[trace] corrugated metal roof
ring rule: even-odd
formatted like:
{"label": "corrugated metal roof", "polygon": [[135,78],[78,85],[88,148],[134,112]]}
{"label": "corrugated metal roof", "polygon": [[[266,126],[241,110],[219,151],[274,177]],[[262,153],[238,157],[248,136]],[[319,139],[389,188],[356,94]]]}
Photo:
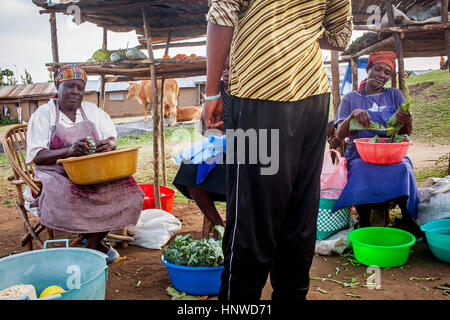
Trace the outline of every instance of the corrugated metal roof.
{"label": "corrugated metal roof", "polygon": [[[32,97],[47,96],[53,95],[57,91],[53,83],[48,82],[48,83],[22,84],[11,86],[0,86],[0,99],[20,99]],[[90,92],[99,92],[99,83],[95,80],[89,80],[86,86],[85,93]]]}
{"label": "corrugated metal roof", "polygon": [[36,83],[34,84],[22,84],[11,86],[0,86],[0,99],[13,99],[29,97],[40,96],[46,96],[51,95],[57,91],[53,83]]}

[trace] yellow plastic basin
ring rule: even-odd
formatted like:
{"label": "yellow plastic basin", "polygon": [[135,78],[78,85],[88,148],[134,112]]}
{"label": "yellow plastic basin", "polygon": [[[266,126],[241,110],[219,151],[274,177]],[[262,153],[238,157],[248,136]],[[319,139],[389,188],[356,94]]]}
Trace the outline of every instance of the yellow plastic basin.
{"label": "yellow plastic basin", "polygon": [[117,150],[102,153],[98,153],[79,157],[73,157],[56,161],[62,164],[67,173],[69,178],[74,184],[83,185],[88,185],[101,183],[115,180],[127,177],[134,174],[136,172],[138,159],[138,150],[140,146],[132,148],[116,149]]}

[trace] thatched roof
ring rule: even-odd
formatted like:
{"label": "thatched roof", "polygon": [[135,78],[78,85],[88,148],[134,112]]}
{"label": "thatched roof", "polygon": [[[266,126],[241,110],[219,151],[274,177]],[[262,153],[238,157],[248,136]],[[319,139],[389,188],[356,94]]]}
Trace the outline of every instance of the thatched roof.
{"label": "thatched roof", "polygon": [[[401,37],[403,56],[404,58],[442,56],[447,55],[447,51],[445,43],[445,30],[449,29],[449,24],[432,23],[417,25],[399,25],[397,21],[397,26],[392,28],[386,27],[376,28],[371,30],[379,30],[376,32],[367,32],[363,35],[352,42],[348,48],[341,55],[343,61],[352,57],[357,57],[381,50],[388,50],[395,51],[395,45],[392,31],[402,31]],[[379,0],[364,0],[362,1],[353,1],[352,7],[355,25],[357,30],[370,30],[366,28],[368,16],[374,12],[366,13],[367,8],[371,5],[379,5],[382,17],[386,12],[385,1]],[[393,0],[392,3],[408,17],[411,17],[423,9],[428,7],[432,4],[436,3],[436,0],[413,0],[405,1]]]}
{"label": "thatched roof", "polygon": [[67,1],[57,1],[59,4],[53,4],[48,0],[33,0],[33,3],[42,8],[41,13],[57,12],[66,14],[69,6],[76,5],[80,8],[82,22],[87,21],[114,32],[128,32],[136,29],[137,36],[144,36],[142,12],[142,8],[145,8],[153,43],[163,42],[167,39],[168,31],[171,30],[171,37],[172,41],[199,37],[206,35],[206,23],[205,16],[208,10],[208,4],[207,0],[200,1],[186,0],[168,0],[164,1],[152,0],[89,0]]}
{"label": "thatched roof", "polygon": [[[367,13],[367,9],[372,5],[379,6],[382,13],[387,12],[384,0],[352,0],[352,10],[354,22],[355,25],[366,25],[368,18],[374,13],[372,12]],[[396,6],[396,8],[408,15],[413,14],[419,9],[427,6],[436,1],[434,0],[392,0],[392,4]]]}

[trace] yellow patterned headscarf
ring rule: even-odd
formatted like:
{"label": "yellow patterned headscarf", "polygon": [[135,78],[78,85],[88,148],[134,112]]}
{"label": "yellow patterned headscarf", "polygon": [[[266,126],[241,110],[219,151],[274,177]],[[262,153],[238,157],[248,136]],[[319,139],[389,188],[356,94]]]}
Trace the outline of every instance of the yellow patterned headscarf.
{"label": "yellow patterned headscarf", "polygon": [[77,65],[66,65],[58,69],[58,72],[55,80],[56,84],[58,84],[64,81],[76,79],[79,79],[87,83],[87,75],[84,69]]}

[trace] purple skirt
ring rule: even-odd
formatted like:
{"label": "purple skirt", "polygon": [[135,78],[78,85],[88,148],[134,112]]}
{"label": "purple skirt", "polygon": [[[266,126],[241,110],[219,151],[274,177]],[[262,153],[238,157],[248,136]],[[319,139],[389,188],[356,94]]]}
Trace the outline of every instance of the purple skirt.
{"label": "purple skirt", "polygon": [[94,185],[84,186],[75,185],[69,179],[63,167],[59,164],[44,166],[36,166],[35,175],[41,180],[43,185],[40,195],[36,200],[38,207],[38,214],[44,226],[54,229],[74,233],[94,233],[120,229],[127,226],[131,226],[137,223],[142,209],[144,194],[132,176],[114,181]]}

